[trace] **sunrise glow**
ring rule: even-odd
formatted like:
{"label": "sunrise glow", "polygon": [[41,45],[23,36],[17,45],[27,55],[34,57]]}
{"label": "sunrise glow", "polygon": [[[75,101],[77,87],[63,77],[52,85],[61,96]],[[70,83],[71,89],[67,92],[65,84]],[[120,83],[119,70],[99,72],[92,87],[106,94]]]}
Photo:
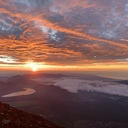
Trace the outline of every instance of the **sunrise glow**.
{"label": "sunrise glow", "polygon": [[32,68],[33,73],[34,72],[37,71],[37,68],[35,64]]}
{"label": "sunrise glow", "polygon": [[37,64],[33,62],[26,62],[26,64],[24,64],[24,66],[30,69],[34,72],[38,71],[37,70],[40,66]]}

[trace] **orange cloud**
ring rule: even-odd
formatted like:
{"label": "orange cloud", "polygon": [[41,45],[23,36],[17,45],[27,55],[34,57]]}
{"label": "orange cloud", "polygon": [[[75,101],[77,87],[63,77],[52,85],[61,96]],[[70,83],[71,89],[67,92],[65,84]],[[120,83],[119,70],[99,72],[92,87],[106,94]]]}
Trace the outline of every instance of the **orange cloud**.
{"label": "orange cloud", "polygon": [[[46,62],[47,64],[62,65],[80,65],[98,63],[104,62],[104,63],[108,62],[112,62],[114,63],[118,62],[118,59],[127,58],[128,52],[128,48],[127,39],[122,39],[120,40],[103,38],[85,31],[86,29],[90,27],[88,24],[83,25],[79,24],[73,27],[69,24],[65,13],[72,14],[72,8],[75,9],[81,7],[83,12],[84,9],[95,8],[99,7],[95,1],[91,5],[86,1],[82,1],[75,0],[72,4],[72,1],[61,1],[60,4],[56,1],[53,2],[52,5],[48,4],[48,9],[44,7],[44,8],[38,7],[39,2],[37,5],[28,7],[29,6],[22,2],[23,7],[29,9],[26,11],[21,7],[15,3],[14,1],[6,2],[2,0],[0,3],[1,5],[0,12],[3,18],[1,18],[0,23],[1,27],[0,32],[0,55],[4,55],[9,56],[16,58],[16,62],[25,62],[28,60],[32,60],[38,62]],[[61,16],[63,20],[59,21],[60,17],[56,19],[54,18],[52,19],[48,18],[55,15]],[[73,13],[76,18],[74,24],[78,19],[77,14]],[[59,11],[53,9],[57,8],[61,13],[57,12]],[[82,11],[78,16],[84,14]],[[97,27],[94,22],[94,27]],[[49,10],[52,9],[53,13]],[[11,2],[12,6],[9,6]],[[69,6],[63,6],[67,4]]]}

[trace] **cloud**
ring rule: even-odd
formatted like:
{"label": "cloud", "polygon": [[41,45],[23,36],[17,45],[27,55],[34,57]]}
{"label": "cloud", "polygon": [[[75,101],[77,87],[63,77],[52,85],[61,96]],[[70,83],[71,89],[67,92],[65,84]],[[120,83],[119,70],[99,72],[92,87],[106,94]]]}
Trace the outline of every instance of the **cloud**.
{"label": "cloud", "polygon": [[5,63],[16,63],[15,59],[10,56],[0,55],[0,62]]}
{"label": "cloud", "polygon": [[88,80],[74,79],[72,78],[62,78],[64,79],[56,80],[54,82],[55,84],[53,85],[58,86],[65,89],[69,91],[69,92],[76,93],[79,91],[97,92],[109,94],[114,95],[116,95],[128,97],[128,86],[123,84],[119,84],[115,82],[107,82],[99,80],[90,80],[92,81]]}
{"label": "cloud", "polygon": [[90,8],[95,6],[95,4],[89,4],[88,0],[72,0],[74,1],[68,0],[64,0],[66,1],[60,0],[54,0],[51,6],[50,7],[50,11],[54,13],[63,13],[69,11],[71,11],[72,7],[73,8],[81,7],[87,9],[85,8]]}
{"label": "cloud", "polygon": [[40,62],[46,62],[46,64],[73,65],[80,65],[84,63],[88,64],[106,62],[118,62],[118,59],[127,58],[128,52],[128,48],[127,39],[128,41],[127,32],[128,28],[127,19],[127,8],[128,2],[124,0],[125,1],[113,0],[115,1],[97,0],[98,1],[92,0],[93,1],[85,0],[73,0],[75,1],[67,0],[64,1],[60,0],[23,0],[21,1],[17,0],[13,0],[6,2],[2,0],[0,2],[0,55],[5,56],[9,56],[13,58],[16,58],[15,62],[25,62],[29,60]]}

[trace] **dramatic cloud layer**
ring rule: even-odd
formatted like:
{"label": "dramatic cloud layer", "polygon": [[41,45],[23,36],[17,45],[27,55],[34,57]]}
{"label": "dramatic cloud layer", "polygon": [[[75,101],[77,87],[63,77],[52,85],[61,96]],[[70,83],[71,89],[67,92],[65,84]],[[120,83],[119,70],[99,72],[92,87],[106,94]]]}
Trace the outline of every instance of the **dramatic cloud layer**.
{"label": "dramatic cloud layer", "polygon": [[63,65],[79,65],[96,63],[113,62],[128,62],[128,1],[126,0],[7,0],[1,0],[0,3],[0,63],[20,63],[25,62],[31,60],[37,62],[45,62],[46,64]]}

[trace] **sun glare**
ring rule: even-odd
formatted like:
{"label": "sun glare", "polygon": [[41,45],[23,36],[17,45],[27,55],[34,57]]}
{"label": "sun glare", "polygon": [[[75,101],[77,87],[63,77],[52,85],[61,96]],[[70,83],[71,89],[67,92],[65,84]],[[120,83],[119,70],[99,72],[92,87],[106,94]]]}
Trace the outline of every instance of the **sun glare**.
{"label": "sun glare", "polygon": [[28,62],[24,65],[27,66],[29,68],[31,68],[33,72],[36,72],[38,68],[38,64],[37,64],[33,62]]}
{"label": "sun glare", "polygon": [[33,72],[37,71],[37,66],[35,65],[33,65],[32,70]]}

